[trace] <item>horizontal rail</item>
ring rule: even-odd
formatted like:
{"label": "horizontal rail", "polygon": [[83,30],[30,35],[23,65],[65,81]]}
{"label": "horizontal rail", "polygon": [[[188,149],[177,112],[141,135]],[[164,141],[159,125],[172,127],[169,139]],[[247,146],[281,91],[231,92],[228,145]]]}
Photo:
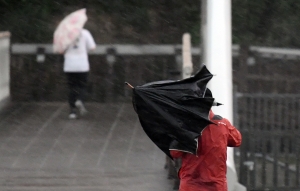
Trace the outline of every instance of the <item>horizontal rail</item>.
{"label": "horizontal rail", "polygon": [[[286,162],[285,164],[285,162],[275,160],[274,157],[272,157],[268,155],[265,156],[261,153],[255,153],[247,152],[247,155],[248,157],[252,155],[250,154],[254,154],[255,157],[264,159],[265,160],[269,162],[273,162],[272,163],[276,162],[276,164],[280,167],[285,167]],[[296,172],[296,166],[294,165],[289,165],[288,169],[293,172]],[[236,151],[235,154],[235,156],[240,157],[241,153],[238,151]]]}
{"label": "horizontal rail", "polygon": [[296,49],[282,48],[272,48],[266,47],[250,46],[250,51],[252,51],[256,52],[261,53],[263,57],[283,58],[290,59],[300,59],[300,49]]}
{"label": "horizontal rail", "polygon": [[[145,45],[131,44],[98,44],[96,50],[90,53],[92,55],[103,55],[107,54],[107,50],[112,48],[116,50],[116,55],[130,55],[134,56],[143,55],[176,55],[176,49],[181,50],[182,46],[179,44],[149,44]],[[258,53],[263,57],[268,58],[273,58],[296,59],[300,59],[300,50],[298,49],[277,48],[250,46],[249,50]],[[38,48],[45,48],[45,54],[54,54],[52,48],[53,50],[52,44],[19,44],[15,43],[17,44],[12,44],[11,49],[11,54],[36,54]],[[232,45],[232,56],[239,56],[239,45]],[[200,55],[202,50],[198,47],[191,47],[192,55]]]}
{"label": "horizontal rail", "polygon": [[239,98],[241,97],[262,98],[300,98],[300,94],[292,94],[284,93],[286,94],[270,93],[242,93],[238,92],[234,95]]}
{"label": "horizontal rail", "polygon": [[[89,54],[93,55],[106,55],[108,49],[115,49],[117,55],[168,55],[172,55],[176,54],[176,49],[181,49],[181,45],[137,45],[129,44],[125,45],[117,44],[113,44],[109,45],[97,45],[96,49]],[[36,54],[37,52],[37,48],[41,48],[39,47],[45,48],[45,54],[54,54],[52,48],[53,48],[51,44],[12,44],[11,51],[12,54]],[[191,50],[193,55],[200,55],[200,49],[198,48],[193,47]]]}

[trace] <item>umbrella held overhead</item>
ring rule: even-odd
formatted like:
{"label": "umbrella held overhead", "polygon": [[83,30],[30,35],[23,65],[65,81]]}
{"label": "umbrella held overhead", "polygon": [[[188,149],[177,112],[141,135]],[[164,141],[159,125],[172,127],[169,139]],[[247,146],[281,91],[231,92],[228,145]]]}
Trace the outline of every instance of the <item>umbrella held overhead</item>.
{"label": "umbrella held overhead", "polygon": [[55,30],[53,38],[53,51],[56,53],[63,53],[67,48],[69,46],[77,39],[80,34],[80,32],[87,20],[86,11],[86,9],[80,9],[70,14],[63,19]]}

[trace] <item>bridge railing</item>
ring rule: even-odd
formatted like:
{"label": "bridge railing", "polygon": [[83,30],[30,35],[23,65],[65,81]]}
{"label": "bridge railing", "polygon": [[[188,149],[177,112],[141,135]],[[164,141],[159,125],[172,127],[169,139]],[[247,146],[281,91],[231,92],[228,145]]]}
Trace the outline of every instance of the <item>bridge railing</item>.
{"label": "bridge railing", "polygon": [[[121,98],[130,97],[126,92],[129,89],[124,87],[124,80],[138,84],[136,85],[151,81],[169,78],[170,74],[180,75],[182,67],[181,45],[157,45],[153,44],[145,45],[135,45],[110,44],[106,45],[98,45],[95,51],[91,53],[90,58],[92,71],[90,76],[93,83],[91,94],[91,100],[96,101],[106,101],[116,95],[121,95]],[[296,86],[300,81],[298,73],[300,65],[300,50],[280,48],[273,48],[252,46],[248,47],[248,53],[243,53],[243,47],[236,45],[232,46],[234,84],[238,85],[238,91],[245,93],[249,92],[254,93],[266,93],[270,92],[281,93],[285,92],[298,94],[300,93]],[[12,57],[11,62],[12,87],[12,91],[19,95],[14,98],[18,100],[65,100],[64,95],[65,88],[63,88],[64,80],[62,76],[62,56],[52,53],[52,44],[13,44],[11,48]],[[195,71],[200,62],[201,49],[194,47],[191,49]],[[241,170],[239,177],[246,185],[252,181],[255,175],[250,169],[249,174],[254,176],[247,175]],[[240,168],[246,168],[248,164],[249,160],[240,152],[241,159]],[[243,116],[249,116],[240,114],[239,118],[236,118],[234,124],[238,127],[243,125],[241,121]],[[45,60],[41,59],[40,54],[45,54]],[[237,111],[241,108],[247,108],[239,104]],[[267,179],[262,178],[262,182],[267,182]],[[235,98],[237,102],[243,98]],[[247,138],[247,131],[245,134],[245,141]],[[266,111],[259,108],[258,111]],[[289,178],[289,171],[286,171]],[[263,173],[260,177],[264,177]]]}
{"label": "bridge railing", "polygon": [[0,108],[4,105],[9,98],[10,96],[10,51],[9,53],[10,45],[10,33],[8,32],[0,32]]}
{"label": "bridge railing", "polygon": [[247,94],[237,93],[236,100],[238,110],[235,111],[235,117],[243,137],[243,143],[241,148],[235,150],[237,155],[237,167],[239,170],[239,180],[251,190],[292,190],[300,187],[300,158],[299,135],[300,131],[299,124],[300,94]]}

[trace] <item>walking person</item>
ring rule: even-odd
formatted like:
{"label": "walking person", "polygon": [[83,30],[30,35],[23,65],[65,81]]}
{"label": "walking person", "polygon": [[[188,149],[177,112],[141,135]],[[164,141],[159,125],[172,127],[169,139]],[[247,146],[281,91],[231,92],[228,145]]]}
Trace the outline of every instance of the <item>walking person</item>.
{"label": "walking person", "polygon": [[82,29],[78,38],[65,50],[64,55],[64,65],[63,70],[66,75],[69,89],[68,101],[70,108],[69,118],[74,119],[78,118],[78,114],[77,109],[79,109],[79,114],[84,115],[87,111],[85,107],[84,102],[86,91],[88,80],[88,75],[90,70],[90,66],[88,58],[88,52],[96,48],[96,44],[90,32],[86,29]]}
{"label": "walking person", "polygon": [[211,110],[209,115],[210,119],[215,124],[210,124],[202,131],[202,135],[198,139],[198,146],[197,155],[192,154],[185,152],[170,149],[170,152],[173,158],[181,158],[181,167],[178,174],[180,180],[179,191],[228,191],[227,184],[226,174],[227,168],[226,164],[227,156],[227,147],[237,147],[241,145],[242,137],[239,131],[226,119],[214,114]]}

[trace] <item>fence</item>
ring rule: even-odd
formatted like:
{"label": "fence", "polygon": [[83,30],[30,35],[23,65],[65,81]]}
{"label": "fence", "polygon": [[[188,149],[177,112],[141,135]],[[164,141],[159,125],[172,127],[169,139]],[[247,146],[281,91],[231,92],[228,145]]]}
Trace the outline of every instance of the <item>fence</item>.
{"label": "fence", "polygon": [[10,95],[10,87],[9,89],[10,83],[10,58],[9,54],[10,40],[10,33],[8,32],[0,32],[0,76],[0,108],[9,97]]}
{"label": "fence", "polygon": [[[134,85],[142,84],[146,82],[170,78],[175,78],[180,72],[182,66],[181,49],[181,45],[115,45],[97,45],[97,49],[90,55],[91,69],[90,78],[89,97],[91,101],[98,101],[105,102],[112,98],[115,100],[127,98],[130,93],[123,85],[124,81],[128,81]],[[233,82],[238,88],[238,92],[267,93],[300,93],[300,88],[296,88],[300,82],[298,72],[300,68],[300,50],[258,47],[252,46],[246,48],[233,45],[232,49],[233,63]],[[66,89],[65,82],[65,77],[62,70],[63,57],[52,52],[52,45],[48,44],[13,44],[11,48],[11,85],[12,99],[19,101],[59,101],[66,100],[65,93]],[[193,56],[194,70],[195,72],[200,64],[200,48],[193,47],[191,50]],[[38,50],[43,53],[46,58],[44,62],[38,62],[37,58]]]}
{"label": "fence", "polygon": [[[179,78],[175,75],[180,75],[180,71],[182,66],[181,49],[181,45],[98,45],[96,50],[90,54],[89,58],[91,66],[88,101],[96,101],[101,102],[114,101],[128,99],[130,96],[130,90],[123,84],[126,80],[133,85],[140,85],[150,81],[162,80],[168,78]],[[65,77],[62,70],[63,59],[62,55],[52,54],[52,45],[20,45],[16,44],[12,45],[11,76],[13,80],[11,85],[12,95],[12,99],[18,101],[59,101],[66,100],[66,86]],[[44,62],[37,62],[37,50],[44,47],[44,53],[46,58]],[[199,49],[192,49],[194,63],[200,63],[200,56]]]}
{"label": "fence", "polygon": [[[299,106],[300,88],[296,88],[300,82],[299,72],[300,68],[300,51],[298,50],[258,47],[245,47],[233,46],[233,82],[241,94],[236,94],[235,101],[235,125],[241,130],[243,137],[242,147],[236,150],[236,163],[240,182],[245,185],[251,190],[262,190],[291,191],[299,189],[299,138]],[[175,75],[180,74],[180,66],[182,62],[180,45],[98,45],[96,51],[90,55],[91,69],[89,96],[89,100],[102,102],[129,99],[130,95],[129,89],[124,86],[124,81],[128,81],[134,86],[148,82],[170,78],[179,78]],[[65,78],[62,71],[62,56],[53,54],[51,45],[20,45],[16,44],[12,46],[11,73],[11,88],[13,100],[26,101],[58,101],[67,100],[66,95]],[[200,50],[192,47],[194,69],[197,70],[197,63],[200,63]],[[43,48],[46,58],[42,63],[37,62],[37,51],[39,48]]]}
{"label": "fence", "polygon": [[236,150],[239,172],[239,179],[241,183],[245,185],[251,190],[265,190],[267,189],[277,191],[282,190],[300,190],[300,170],[299,166],[300,162],[300,130],[299,126],[300,118],[300,94],[238,94],[237,101],[236,122],[243,135],[243,143],[241,148]]}

